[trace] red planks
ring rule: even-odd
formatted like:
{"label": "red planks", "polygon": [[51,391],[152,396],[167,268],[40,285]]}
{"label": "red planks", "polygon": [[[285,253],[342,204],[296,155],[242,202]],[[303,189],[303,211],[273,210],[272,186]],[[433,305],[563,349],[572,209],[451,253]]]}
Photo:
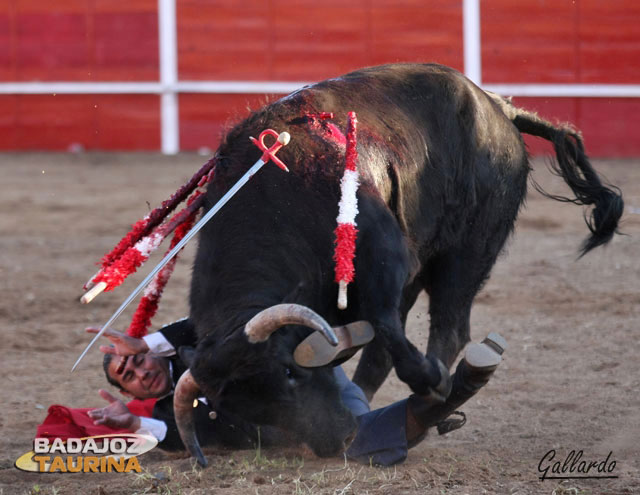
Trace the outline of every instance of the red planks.
{"label": "red planks", "polygon": [[[3,96],[0,100],[6,112],[0,124],[2,128],[0,146],[4,149],[14,150],[19,149],[65,150],[74,143],[90,143],[92,139],[92,131],[93,127],[91,103],[84,98],[73,95],[34,95],[24,96]],[[4,134],[8,130],[8,135]]]}
{"label": "red planks", "polygon": [[640,3],[635,0],[580,0],[580,19],[578,36],[580,45],[580,78],[582,82],[595,83],[638,83],[640,77],[638,70],[640,66],[640,30],[637,25],[640,18]]}
{"label": "red planks", "polygon": [[367,65],[375,65],[384,63],[408,61],[421,62],[437,62],[463,70],[462,35],[462,13],[460,0],[437,0],[426,2],[419,0],[372,0],[371,5],[371,58]]}
{"label": "red planks", "polygon": [[277,80],[316,81],[331,77],[337,76],[368,64],[368,14],[365,9],[366,3],[362,0],[347,2],[333,0],[320,3],[309,0],[298,0],[294,2],[283,0],[274,0],[271,27],[272,43],[264,48],[273,50],[270,78]]}
{"label": "red planks", "polygon": [[563,1],[525,0],[517,2],[510,0],[482,0],[481,7],[482,64],[483,82],[520,83],[577,83],[578,67],[578,55],[576,42],[577,26],[577,7],[575,2]]}
{"label": "red planks", "polygon": [[89,68],[89,55],[86,42],[88,34],[88,19],[85,12],[30,12],[18,11],[16,16],[15,39],[16,48],[15,55],[16,78],[23,81],[38,80],[79,80],[86,79]]}
{"label": "red planks", "polygon": [[583,0],[572,2],[533,0],[514,2],[507,0],[484,0],[481,5],[483,82],[544,83],[636,83],[638,79],[637,67],[640,63],[640,31],[637,27],[637,21],[640,16],[640,3],[634,0],[615,0],[604,2],[600,0]]}
{"label": "red planks", "polygon": [[577,124],[583,133],[587,150],[591,155],[601,157],[640,157],[640,142],[637,131],[640,126],[640,98],[584,98],[578,100],[579,116]]}
{"label": "red planks", "polygon": [[392,2],[385,0],[360,0],[347,3],[337,0],[316,1],[306,0],[238,3],[224,0],[186,0],[178,4],[179,55],[179,73],[182,80],[282,80],[311,82],[338,75],[363,66],[400,61],[436,61],[462,69],[462,15],[460,0],[434,0],[426,7],[423,1],[411,0]]}
{"label": "red planks", "polygon": [[157,10],[158,0],[89,0],[95,10],[99,12],[135,13],[146,12],[154,12]]}
{"label": "red planks", "polygon": [[95,114],[95,148],[107,150],[157,150],[161,147],[160,116],[160,97],[156,95],[93,95]]}
{"label": "red planks", "polygon": [[281,80],[314,81],[365,65],[366,43],[366,17],[362,6],[357,3],[348,5],[337,1],[323,3],[301,0],[290,2],[281,1],[265,2],[257,1],[240,4],[230,1],[187,0],[178,4],[179,62],[179,77],[184,80]]}
{"label": "red planks", "polygon": [[178,55],[179,79],[185,80],[269,80],[270,54],[268,49],[269,37],[269,3],[258,0],[253,0],[239,3],[231,0],[182,0],[177,3]]}
{"label": "red planks", "polygon": [[181,150],[197,150],[201,148],[216,149],[223,134],[234,125],[249,115],[252,110],[257,110],[266,103],[280,97],[275,95],[203,94],[181,94],[179,100],[180,144]]}
{"label": "red planks", "polygon": [[53,2],[42,0],[23,0],[18,2],[13,2],[13,9],[11,19],[11,35],[14,46],[12,61],[15,67],[14,78],[19,81],[83,80],[87,78],[90,67],[90,58],[87,41],[90,37],[87,4],[86,0],[64,0]]}
{"label": "red planks", "polygon": [[111,81],[153,81],[159,79],[159,57],[157,0],[92,0],[88,2],[93,35],[89,41],[92,64],[91,80],[96,81],[106,80]]}
{"label": "red planks", "polygon": [[14,44],[15,36],[13,32],[14,23],[13,20],[15,16],[14,11],[14,5],[10,2],[0,2],[0,81],[7,80],[11,80],[15,79],[15,42]]}
{"label": "red planks", "polygon": [[44,0],[24,0],[0,6],[0,81],[125,81],[158,80],[158,38],[156,1],[140,0],[107,2],[103,0],[67,0],[52,2]]}
{"label": "red planks", "polygon": [[[177,4],[179,80],[316,81],[364,66],[401,61],[434,61],[463,70],[462,0],[324,0],[321,4],[314,0],[246,0],[178,0]],[[640,59],[639,1],[633,0],[587,0],[565,1],[543,0],[481,0],[483,82],[490,83],[610,83],[637,84]],[[155,81],[159,80],[157,0],[22,0],[0,3],[0,81]],[[0,149],[66,149],[72,142],[99,149],[151,149],[159,147],[159,97],[155,95],[50,95],[30,96],[1,96]],[[640,152],[631,131],[638,126],[638,99],[518,98],[519,102],[536,109],[551,119],[570,120],[583,130],[591,155],[629,156]],[[216,146],[220,133],[244,114],[247,100],[255,107],[265,97],[258,95],[216,95],[180,94],[180,128],[182,149]],[[533,139],[529,141],[533,152],[550,149]]]}
{"label": "red planks", "polygon": [[[543,0],[525,0],[517,3],[506,0],[484,0],[481,5],[483,82],[532,83],[623,83],[638,84],[638,67],[640,63],[640,32],[637,28],[637,20],[640,16],[640,4],[634,0],[582,0],[574,2],[559,2]],[[583,132],[587,149],[592,156],[637,156],[640,152],[640,144],[634,137],[634,130],[638,125],[637,113],[640,108],[640,100],[623,98],[517,98],[518,102],[536,109],[543,115],[551,119],[569,120]],[[526,138],[532,152],[550,151],[550,147],[539,139]]]}
{"label": "red planks", "polygon": [[4,108],[0,115],[0,150],[68,150],[77,147],[88,149],[123,150],[155,150],[160,147],[159,110],[159,97],[152,95],[0,95],[0,107]]}
{"label": "red planks", "polygon": [[27,149],[22,147],[22,140],[19,139],[19,130],[16,124],[16,117],[18,113],[17,107],[19,97],[15,95],[0,95],[0,107],[3,111],[0,111],[0,150]]}
{"label": "red planks", "polygon": [[91,43],[91,80],[98,81],[104,80],[135,81],[153,81],[159,79],[158,16],[155,5],[146,5],[142,2],[136,10],[127,9],[123,5],[120,10],[114,10],[114,6],[110,5],[94,9],[91,16],[93,32]]}

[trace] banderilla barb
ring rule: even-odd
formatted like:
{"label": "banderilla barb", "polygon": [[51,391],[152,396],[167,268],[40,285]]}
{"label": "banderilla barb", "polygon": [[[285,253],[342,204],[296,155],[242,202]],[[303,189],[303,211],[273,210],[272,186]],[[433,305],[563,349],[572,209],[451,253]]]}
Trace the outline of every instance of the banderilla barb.
{"label": "banderilla barb", "polygon": [[203,181],[209,182],[216,163],[216,158],[214,157],[206,163],[184,184],[172,195],[160,205],[143,218],[139,220],[133,225],[131,230],[120,240],[112,250],[104,255],[101,260],[102,265],[102,269],[92,277],[84,286],[85,290],[91,289],[98,281],[96,279],[101,272],[105,270],[116,261],[130,248],[143,238],[149,235],[155,227],[162,223],[169,214],[192,193],[194,189],[203,185]]}
{"label": "banderilla barb", "polygon": [[151,234],[138,240],[135,244],[129,247],[116,259],[91,278],[95,285],[81,297],[81,302],[87,304],[104,291],[110,291],[122,284],[127,277],[135,272],[149,257],[158,247],[164,239],[186,221],[195,215],[204,203],[204,196],[202,192],[196,191],[189,200],[189,205],[176,214],[168,221],[154,229]]}

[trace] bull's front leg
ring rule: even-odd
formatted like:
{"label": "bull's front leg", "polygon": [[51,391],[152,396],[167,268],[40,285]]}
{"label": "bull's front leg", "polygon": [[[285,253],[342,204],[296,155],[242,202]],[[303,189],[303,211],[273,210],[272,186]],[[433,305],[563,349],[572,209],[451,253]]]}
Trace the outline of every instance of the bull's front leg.
{"label": "bull's front leg", "polygon": [[376,334],[390,354],[398,378],[407,384],[414,393],[423,396],[432,396],[437,400],[445,401],[449,393],[451,384],[448,368],[437,358],[431,355],[425,355],[416,348],[404,335],[400,318],[398,313],[394,314],[388,314],[381,318],[370,321],[376,330]]}
{"label": "bull's front leg", "polygon": [[[410,386],[413,392],[420,395],[436,394],[444,400],[448,394],[450,383],[448,369],[434,356],[426,356],[405,338],[403,315],[407,313],[405,288],[411,285],[412,261],[405,237],[389,210],[374,197],[363,197],[360,205],[359,224],[360,230],[355,261],[359,318],[367,320],[373,325],[376,335],[375,348],[377,357],[382,354],[381,349],[386,349],[399,378]],[[373,372],[376,382],[372,385],[377,388],[388,372],[388,368],[378,373],[371,359],[371,352],[367,353],[365,352],[353,380],[371,393],[371,383],[366,383],[368,374]]]}
{"label": "bull's front leg", "polygon": [[[354,375],[353,380],[363,391],[370,403],[376,392],[382,384],[393,366],[391,356],[385,345],[382,337],[376,338],[365,347],[360,360],[361,366],[359,365]],[[405,288],[400,310],[403,335],[406,328],[406,322],[408,314],[422,288],[420,280],[416,280]]]}

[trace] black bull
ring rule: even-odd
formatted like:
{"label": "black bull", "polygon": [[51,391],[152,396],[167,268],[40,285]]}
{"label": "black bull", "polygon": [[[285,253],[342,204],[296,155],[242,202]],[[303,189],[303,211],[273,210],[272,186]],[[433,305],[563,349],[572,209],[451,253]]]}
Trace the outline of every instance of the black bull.
{"label": "black bull", "polygon": [[[259,110],[231,130],[217,152],[216,176],[208,189],[206,208],[211,207],[261,154],[248,140],[267,128],[291,133],[291,143],[278,154],[291,170],[288,175],[270,163],[254,177],[201,232],[192,280],[190,304],[199,339],[189,375],[176,390],[176,412],[185,444],[201,458],[188,413],[192,396],[204,393],[212,403],[255,423],[280,426],[323,457],[341,452],[356,423],[341,402],[330,368],[305,369],[295,364],[292,351],[311,330],[303,325],[286,325],[262,343],[250,343],[244,331],[246,323],[260,311],[287,301],[311,308],[332,325],[367,319],[375,328],[376,337],[364,350],[353,379],[371,398],[394,365],[397,374],[416,394],[425,395],[441,380],[437,359],[449,368],[470,337],[470,311],[474,297],[486,280],[511,230],[524,198],[530,169],[521,131],[552,141],[558,159],[557,169],[575,194],[574,203],[594,206],[587,220],[591,234],[582,247],[583,253],[611,239],[623,210],[622,196],[602,184],[584,153],[580,135],[567,126],[555,126],[501,98],[483,91],[459,73],[444,66],[404,64],[364,69],[302,89]],[[345,149],[330,122],[345,131],[348,111],[355,111],[358,119],[358,166],[361,182],[358,192],[357,239],[354,283],[349,286],[349,309],[337,310],[337,285],[334,281],[333,246]],[[430,327],[426,356],[403,336],[407,314],[422,289],[429,294]],[[333,122],[316,117],[321,112],[335,112]]]}

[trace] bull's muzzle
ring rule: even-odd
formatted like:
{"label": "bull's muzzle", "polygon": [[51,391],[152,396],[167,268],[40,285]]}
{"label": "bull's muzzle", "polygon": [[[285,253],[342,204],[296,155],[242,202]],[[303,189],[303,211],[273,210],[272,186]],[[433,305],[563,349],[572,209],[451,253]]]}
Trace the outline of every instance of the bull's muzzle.
{"label": "bull's muzzle", "polygon": [[[264,342],[280,327],[291,324],[303,325],[321,333],[332,346],[338,346],[338,340],[331,326],[319,315],[309,308],[301,305],[293,304],[280,304],[268,308],[255,315],[245,326],[244,332],[250,343]],[[193,414],[194,403],[200,394],[200,388],[193,377],[190,370],[186,370],[179,379],[174,392],[174,415],[181,439],[187,449],[202,467],[206,467],[207,463],[198,441]]]}

